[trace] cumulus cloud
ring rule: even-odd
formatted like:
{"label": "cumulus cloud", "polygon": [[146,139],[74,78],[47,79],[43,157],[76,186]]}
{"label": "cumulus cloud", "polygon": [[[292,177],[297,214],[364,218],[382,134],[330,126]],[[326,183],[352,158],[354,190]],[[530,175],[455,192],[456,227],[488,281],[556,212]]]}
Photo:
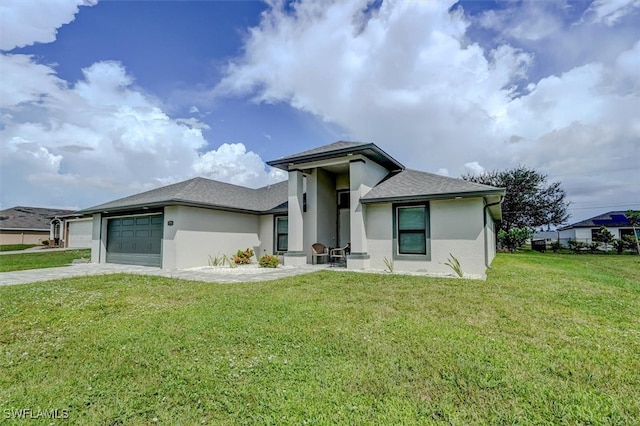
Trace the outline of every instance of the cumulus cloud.
{"label": "cumulus cloud", "polygon": [[[640,76],[637,72],[638,44],[629,49],[630,32],[606,32],[606,56],[572,55],[574,43],[582,35],[596,30],[580,16],[567,23],[568,15],[551,20],[549,29],[542,24],[562,6],[543,2],[525,2],[522,10],[484,15],[483,26],[505,29],[494,40],[473,41],[468,28],[474,24],[461,7],[451,8],[455,2],[416,2],[386,1],[372,12],[368,1],[322,2],[303,0],[290,9],[276,2],[263,15],[260,25],[249,30],[243,55],[229,64],[226,77],[216,88],[216,94],[249,96],[256,102],[283,102],[342,126],[355,139],[376,142],[408,166],[425,170],[450,171],[452,175],[513,167],[523,163],[570,183],[571,191],[588,193],[591,202],[615,204],[610,185],[617,188],[619,200],[640,202],[639,188],[627,184],[634,179],[632,171],[620,172],[638,157],[638,126],[632,112],[640,110]],[[631,17],[633,2],[618,2],[619,7],[606,9],[603,2],[595,2],[588,13],[598,10],[601,16],[614,16],[629,25],[622,12]],[[558,57],[571,56],[571,62],[564,61],[561,72],[544,74],[545,46],[552,46]],[[581,176],[598,176],[602,184],[596,185]],[[525,10],[534,11],[536,19],[530,19]],[[517,38],[528,43],[508,44]],[[530,68],[538,67],[534,78]]]}
{"label": "cumulus cloud", "polygon": [[0,5],[0,28],[2,28],[2,37],[0,37],[0,50],[10,50],[16,47],[21,47],[38,42],[45,43],[55,41],[58,27],[73,21],[81,6],[91,6],[96,4],[98,0],[49,0],[40,2],[19,0],[4,0]]}
{"label": "cumulus cloud", "polygon": [[[260,157],[251,152],[246,153],[243,144],[233,144],[234,155],[224,146],[210,152],[203,134],[210,127],[193,117],[175,118],[169,116],[158,101],[135,86],[134,79],[121,63],[112,61],[97,62],[82,70],[83,78],[76,82],[65,81],[58,76],[53,66],[40,63],[30,55],[2,53],[0,59],[3,83],[0,87],[0,163],[2,182],[2,199],[0,205],[5,208],[15,204],[33,204],[36,199],[38,205],[80,208],[161,185],[192,177],[198,172],[229,182],[255,186],[271,183],[282,178],[277,172],[267,171]],[[2,48],[6,49],[38,42],[54,41],[57,28],[73,20],[79,5],[92,5],[91,1],[33,3],[7,1],[0,4],[3,29]],[[215,170],[216,164],[222,168],[220,172]]]}
{"label": "cumulus cloud", "polygon": [[216,150],[210,151],[200,156],[198,160],[193,166],[194,171],[198,175],[243,186],[254,187],[264,186],[266,182],[282,181],[288,177],[284,171],[272,168],[269,172],[265,171],[263,161],[258,155],[251,151],[247,152],[245,147],[242,143],[229,144],[225,143]]}

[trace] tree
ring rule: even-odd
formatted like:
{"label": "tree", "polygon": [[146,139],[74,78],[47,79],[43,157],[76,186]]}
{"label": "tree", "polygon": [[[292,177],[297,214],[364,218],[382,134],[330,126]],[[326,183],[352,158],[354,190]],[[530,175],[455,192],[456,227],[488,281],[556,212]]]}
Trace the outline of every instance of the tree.
{"label": "tree", "polygon": [[526,227],[518,228],[513,227],[506,231],[501,228],[498,232],[498,240],[502,247],[506,247],[510,252],[514,252],[517,249],[521,247],[527,240],[533,236],[533,232],[530,228]]}
{"label": "tree", "polygon": [[605,250],[608,250],[609,245],[615,240],[614,236],[605,226],[601,226],[595,234],[593,239],[597,242],[602,243],[604,244]]}
{"label": "tree", "polygon": [[512,228],[520,228],[525,227],[534,228],[545,225],[552,225],[556,226],[565,223],[568,219],[566,195],[559,182],[547,183],[547,176],[533,169],[523,166],[519,166],[510,170],[486,172],[479,175],[462,175],[463,180],[507,189],[502,206],[502,220],[499,228],[507,231]]}
{"label": "tree", "polygon": [[627,219],[632,227],[635,238],[638,254],[640,254],[640,242],[638,236],[638,230],[635,229],[640,226],[640,211],[628,210],[624,213]]}

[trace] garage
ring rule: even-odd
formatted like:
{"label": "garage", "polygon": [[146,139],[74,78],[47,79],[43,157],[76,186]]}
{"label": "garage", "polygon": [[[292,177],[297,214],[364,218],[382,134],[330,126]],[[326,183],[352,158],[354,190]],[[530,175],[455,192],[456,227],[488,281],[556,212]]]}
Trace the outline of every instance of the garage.
{"label": "garage", "polygon": [[153,215],[145,215],[109,218],[107,225],[107,246],[106,261],[110,263],[129,264],[162,267],[162,259],[163,215],[158,213]]}
{"label": "garage", "polygon": [[76,219],[66,220],[67,226],[68,226],[67,231],[66,247],[73,248],[87,248],[91,247],[92,233],[92,218],[87,218],[83,219]]}

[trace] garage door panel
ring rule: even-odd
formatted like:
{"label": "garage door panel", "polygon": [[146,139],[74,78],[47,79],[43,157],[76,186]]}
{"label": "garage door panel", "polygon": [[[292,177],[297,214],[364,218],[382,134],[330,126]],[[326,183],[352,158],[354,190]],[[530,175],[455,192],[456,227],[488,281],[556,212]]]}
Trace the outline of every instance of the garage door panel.
{"label": "garage door panel", "polygon": [[153,215],[155,216],[131,217],[109,219],[107,227],[107,262],[155,266],[161,266],[161,255],[163,231],[163,220],[162,215]]}

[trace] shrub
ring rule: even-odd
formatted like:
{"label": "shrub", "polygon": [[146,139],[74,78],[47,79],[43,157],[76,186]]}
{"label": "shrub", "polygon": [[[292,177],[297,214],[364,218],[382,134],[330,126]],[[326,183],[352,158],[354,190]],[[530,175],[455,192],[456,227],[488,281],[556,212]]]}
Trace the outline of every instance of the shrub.
{"label": "shrub", "polygon": [[501,229],[498,233],[498,240],[502,247],[506,247],[510,252],[514,252],[517,249],[522,247],[526,240],[533,236],[533,231],[529,228],[524,227],[520,228],[511,228],[507,231]]}
{"label": "shrub", "polygon": [[235,265],[236,264],[247,264],[251,263],[251,259],[254,255],[254,253],[253,249],[248,248],[245,250],[238,250],[234,258]]}
{"label": "shrub", "polygon": [[48,240],[42,240],[41,243],[43,246],[48,246],[50,243],[50,241]]}
{"label": "shrub", "polygon": [[568,240],[567,243],[570,249],[574,251],[576,254],[580,252],[587,247],[586,243],[581,241],[573,240]]}
{"label": "shrub", "polygon": [[553,241],[552,243],[551,241],[550,247],[553,252],[556,253],[561,249],[561,243],[558,241]]}
{"label": "shrub", "polygon": [[259,260],[259,264],[261,267],[268,268],[277,268],[279,265],[279,260],[278,256],[271,255],[265,254]]}

